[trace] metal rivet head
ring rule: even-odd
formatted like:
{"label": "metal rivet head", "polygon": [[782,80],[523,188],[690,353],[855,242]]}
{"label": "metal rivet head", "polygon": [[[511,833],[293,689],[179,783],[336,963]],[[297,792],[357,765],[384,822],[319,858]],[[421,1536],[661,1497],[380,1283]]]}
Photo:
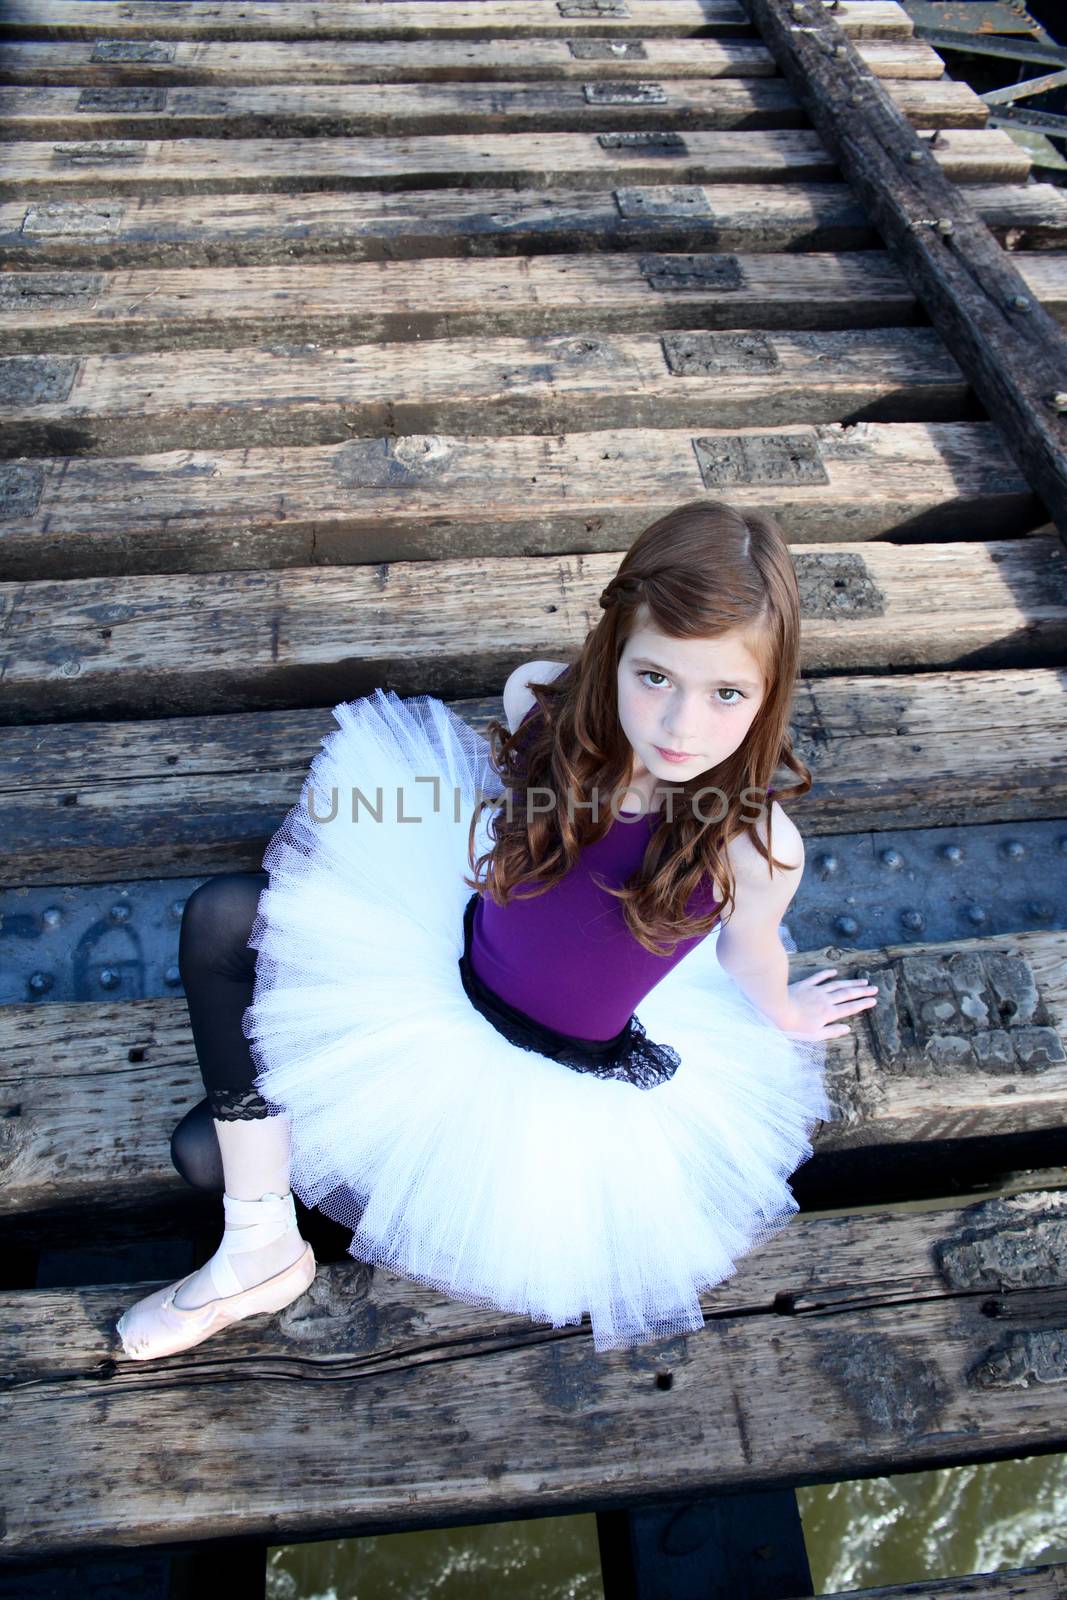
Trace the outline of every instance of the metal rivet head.
{"label": "metal rivet head", "polygon": [[955,230],[955,226],[952,220],[947,218],[942,218],[937,221],[936,227],[939,233],[945,236],[953,234]]}
{"label": "metal rivet head", "polygon": [[901,925],[909,931],[916,932],[922,931],[925,926],[925,920],[922,912],[916,909],[907,909],[901,915]]}
{"label": "metal rivet head", "polygon": [[42,922],[45,927],[51,929],[59,926],[62,920],[62,909],[55,907],[49,907],[44,910],[42,914]]}
{"label": "metal rivet head", "polygon": [[892,847],[884,849],[880,854],[880,858],[884,865],[894,869],[899,869],[903,864],[903,857],[900,851]]}
{"label": "metal rivet head", "polygon": [[975,925],[981,925],[985,923],[987,919],[987,914],[983,908],[975,903],[967,907],[966,915],[968,920]]}
{"label": "metal rivet head", "polygon": [[858,931],[858,924],[855,918],[844,915],[835,919],[833,925],[835,932],[845,937],[854,937]]}
{"label": "metal rivet head", "polygon": [[164,975],[164,982],[170,987],[178,987],[181,983],[180,969],[175,965],[166,968]]}
{"label": "metal rivet head", "polygon": [[120,981],[120,974],[114,967],[105,967],[101,969],[99,976],[99,983],[101,988],[110,989],[116,988]]}
{"label": "metal rivet head", "polygon": [[1003,849],[1005,855],[1010,859],[1015,860],[1019,860],[1025,857],[1026,853],[1026,846],[1021,840],[1010,840],[1005,843]]}
{"label": "metal rivet head", "polygon": [[132,914],[132,909],[128,903],[118,902],[109,909],[109,917],[111,921],[119,924],[128,922]]}
{"label": "metal rivet head", "polygon": [[28,978],[28,986],[32,994],[40,994],[45,993],[54,986],[54,976],[48,972],[36,971]]}
{"label": "metal rivet head", "polygon": [[1012,309],[1019,312],[1028,312],[1031,308],[1031,302],[1024,296],[1019,295],[1011,297],[1009,304]]}
{"label": "metal rivet head", "polygon": [[960,846],[956,844],[949,844],[944,847],[940,853],[945,860],[955,865],[959,864],[964,860],[964,855]]}
{"label": "metal rivet head", "polygon": [[838,858],[831,853],[822,853],[817,858],[816,863],[817,869],[821,874],[828,875],[834,874],[838,871],[839,865]]}

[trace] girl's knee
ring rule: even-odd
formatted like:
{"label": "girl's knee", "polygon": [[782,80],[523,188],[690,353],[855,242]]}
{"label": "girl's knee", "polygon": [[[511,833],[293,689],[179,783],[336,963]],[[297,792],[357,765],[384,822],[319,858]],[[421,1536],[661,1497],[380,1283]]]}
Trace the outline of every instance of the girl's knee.
{"label": "girl's knee", "polygon": [[178,963],[182,976],[195,965],[209,968],[224,965],[235,956],[240,959],[244,956],[255,920],[260,895],[268,880],[266,872],[217,874],[198,885],[186,899],[181,920]]}
{"label": "girl's knee", "polygon": [[221,1193],[226,1186],[220,1148],[211,1115],[209,1103],[206,1097],[187,1113],[172,1132],[170,1146],[173,1165],[186,1182],[198,1189]]}

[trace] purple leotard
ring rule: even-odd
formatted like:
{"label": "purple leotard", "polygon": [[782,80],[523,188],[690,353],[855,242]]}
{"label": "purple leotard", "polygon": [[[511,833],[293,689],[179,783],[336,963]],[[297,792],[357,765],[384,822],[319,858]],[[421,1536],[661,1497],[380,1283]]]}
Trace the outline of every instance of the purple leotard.
{"label": "purple leotard", "polygon": [[[504,908],[480,894],[474,914],[470,959],[475,975],[508,1004],[561,1033],[592,1040],[607,1040],[623,1028],[643,997],[706,935],[679,942],[669,956],[655,955],[637,942],[625,927],[621,904],[593,882],[593,874],[615,888],[639,870],[647,842],[658,823],[658,813],[643,812],[615,819],[602,839],[586,846],[572,869],[545,893],[525,900],[521,888]],[[688,915],[705,915],[718,904],[711,892],[700,885],[686,904]],[[541,713],[536,703],[521,722]]]}

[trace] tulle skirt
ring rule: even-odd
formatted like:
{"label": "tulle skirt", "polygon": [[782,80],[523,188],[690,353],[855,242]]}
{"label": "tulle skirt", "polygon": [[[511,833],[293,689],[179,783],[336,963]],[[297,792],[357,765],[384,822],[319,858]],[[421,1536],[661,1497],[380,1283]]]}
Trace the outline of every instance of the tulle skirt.
{"label": "tulle skirt", "polygon": [[[716,960],[717,929],[684,957],[643,1000],[635,1013],[649,1039],[674,1048],[681,1065],[651,1089],[584,1071],[508,1039],[471,1001],[461,980],[469,823],[478,799],[502,791],[485,739],[436,698],[378,690],[333,709],[339,728],[324,737],[295,805],[268,846],[263,863],[268,875],[249,942],[257,951],[254,999],[243,1015],[261,1095],[292,1118],[291,1189],[304,1201],[353,1231],[350,1254],[463,1301],[560,1327],[589,1320],[597,1352],[702,1329],[701,1293],[734,1274],[738,1259],[782,1228],[799,1208],[787,1179],[811,1154],[814,1125],[834,1116],[824,1085],[826,1046],[792,1039],[755,1008]],[[491,845],[487,810],[475,830],[476,855]]]}

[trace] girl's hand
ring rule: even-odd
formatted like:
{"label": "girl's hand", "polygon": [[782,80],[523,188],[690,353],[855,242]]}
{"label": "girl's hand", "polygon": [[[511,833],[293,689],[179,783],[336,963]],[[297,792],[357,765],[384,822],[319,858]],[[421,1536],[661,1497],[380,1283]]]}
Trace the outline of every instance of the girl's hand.
{"label": "girl's hand", "polygon": [[789,1035],[800,1040],[818,1042],[840,1037],[852,1031],[841,1019],[867,1009],[877,1004],[878,986],[860,980],[840,979],[824,984],[838,969],[830,967],[787,986],[789,1011],[786,1020],[778,1024]]}

